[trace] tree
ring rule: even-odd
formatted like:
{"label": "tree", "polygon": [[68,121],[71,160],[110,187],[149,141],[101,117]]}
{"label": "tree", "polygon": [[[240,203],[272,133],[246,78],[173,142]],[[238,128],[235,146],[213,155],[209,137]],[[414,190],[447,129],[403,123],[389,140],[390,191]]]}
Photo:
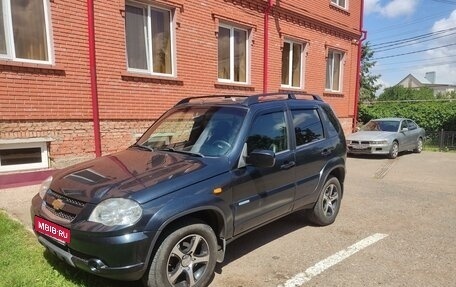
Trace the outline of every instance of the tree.
{"label": "tree", "polygon": [[375,99],[376,92],[380,89],[381,85],[375,83],[380,77],[380,75],[372,75],[370,70],[375,66],[376,62],[371,60],[374,56],[374,52],[371,48],[369,42],[365,42],[362,46],[361,57],[361,70],[360,93],[359,98],[360,102],[376,100]]}
{"label": "tree", "polygon": [[426,87],[416,88],[406,88],[402,86],[398,85],[397,86],[393,86],[385,89],[382,94],[378,97],[378,101],[394,101],[415,100],[435,100],[432,89]]}

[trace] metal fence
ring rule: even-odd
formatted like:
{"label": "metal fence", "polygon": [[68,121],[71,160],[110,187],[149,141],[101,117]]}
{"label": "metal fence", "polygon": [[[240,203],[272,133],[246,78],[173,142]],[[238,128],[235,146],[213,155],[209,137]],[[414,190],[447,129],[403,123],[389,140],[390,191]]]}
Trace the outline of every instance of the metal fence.
{"label": "metal fence", "polygon": [[445,131],[441,130],[443,131],[427,132],[426,133],[426,141],[425,145],[430,146],[437,147],[441,151],[456,150],[456,131]]}

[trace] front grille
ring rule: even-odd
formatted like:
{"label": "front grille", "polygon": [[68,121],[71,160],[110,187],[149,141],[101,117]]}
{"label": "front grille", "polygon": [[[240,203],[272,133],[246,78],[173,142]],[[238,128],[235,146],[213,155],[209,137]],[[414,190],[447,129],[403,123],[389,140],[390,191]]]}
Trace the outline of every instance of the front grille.
{"label": "front grille", "polygon": [[[76,218],[76,217],[84,207],[86,203],[56,192],[52,190],[48,189],[44,198],[45,207],[49,212],[58,217],[70,222]],[[58,205],[54,203],[56,200],[60,200]]]}
{"label": "front grille", "polygon": [[352,144],[370,144],[370,142],[368,141],[351,141]]}

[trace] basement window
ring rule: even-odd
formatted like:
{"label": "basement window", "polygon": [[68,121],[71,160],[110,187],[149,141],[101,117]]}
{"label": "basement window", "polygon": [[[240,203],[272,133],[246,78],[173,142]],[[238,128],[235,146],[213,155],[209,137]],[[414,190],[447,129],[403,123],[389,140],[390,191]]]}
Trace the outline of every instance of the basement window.
{"label": "basement window", "polygon": [[42,139],[16,139],[12,140],[1,140],[0,145],[0,172],[4,172],[24,170],[48,168],[49,166],[49,159],[47,145],[47,141]]}

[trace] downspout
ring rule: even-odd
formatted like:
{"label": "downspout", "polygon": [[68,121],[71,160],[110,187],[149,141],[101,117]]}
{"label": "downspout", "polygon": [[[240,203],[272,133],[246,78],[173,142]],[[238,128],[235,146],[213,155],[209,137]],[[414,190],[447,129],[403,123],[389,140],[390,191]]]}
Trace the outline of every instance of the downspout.
{"label": "downspout", "polygon": [[272,6],[272,0],[268,0],[267,6],[264,12],[264,51],[263,68],[264,66],[263,75],[263,93],[267,93],[268,87],[268,62],[269,54],[268,56],[269,46],[269,16]]}
{"label": "downspout", "polygon": [[89,45],[90,72],[91,93],[92,101],[92,113],[94,130],[95,152],[96,157],[101,157],[101,143],[100,130],[99,109],[98,102],[97,79],[96,68],[95,45],[95,39],[94,16],[94,0],[87,0],[88,27]]}
{"label": "downspout", "polygon": [[352,131],[355,131],[358,121],[358,107],[360,88],[361,83],[360,81],[361,77],[360,74],[361,64],[362,46],[362,42],[366,39],[367,35],[367,31],[363,30],[363,16],[364,4],[364,0],[361,0],[360,17],[360,23],[359,30],[360,30],[362,34],[359,40],[358,45],[358,54],[356,76],[355,98],[354,109],[354,117],[352,125]]}

